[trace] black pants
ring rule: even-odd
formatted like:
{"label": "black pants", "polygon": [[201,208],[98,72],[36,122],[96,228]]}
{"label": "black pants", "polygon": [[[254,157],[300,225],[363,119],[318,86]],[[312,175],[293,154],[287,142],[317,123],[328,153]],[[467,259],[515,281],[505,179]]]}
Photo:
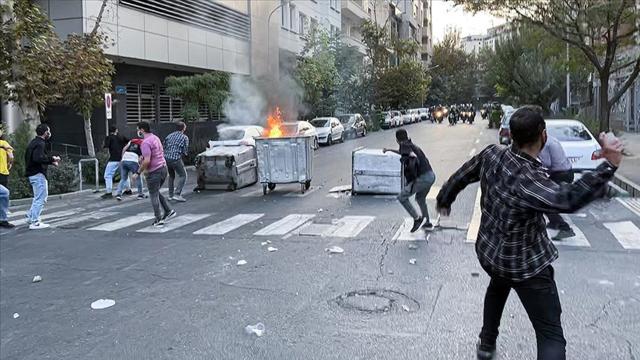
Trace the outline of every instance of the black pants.
{"label": "black pants", "polygon": [[9,177],[8,175],[0,174],[0,185],[2,185],[7,188],[9,187],[8,185]]}
{"label": "black pants", "polygon": [[565,350],[566,342],[564,338],[561,323],[561,307],[554,278],[554,271],[551,264],[541,272],[535,276],[524,281],[516,282],[497,276],[491,276],[491,280],[486,293],[484,305],[483,326],[480,335],[481,344],[487,346],[494,346],[499,332],[498,330],[504,307],[511,289],[515,290],[530,319],[535,331],[537,343],[537,360],[548,360],[565,359]]}
{"label": "black pants", "polygon": [[[557,213],[550,213],[546,215],[549,220],[549,225],[554,228],[561,230],[570,230],[570,227],[567,222],[563,219],[561,215]],[[574,179],[574,173],[570,170],[568,171],[552,172],[550,175],[550,179],[555,182],[559,184],[564,183],[572,183]]]}

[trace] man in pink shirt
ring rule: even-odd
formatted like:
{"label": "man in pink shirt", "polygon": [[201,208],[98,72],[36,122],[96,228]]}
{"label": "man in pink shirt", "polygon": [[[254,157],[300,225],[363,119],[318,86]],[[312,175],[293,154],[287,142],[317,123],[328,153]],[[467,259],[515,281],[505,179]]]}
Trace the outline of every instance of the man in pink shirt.
{"label": "man in pink shirt", "polygon": [[[143,159],[140,167],[134,176],[139,176],[142,172],[146,172],[146,178],[149,194],[154,211],[155,216],[154,227],[163,227],[166,221],[176,216],[176,212],[170,208],[168,202],[160,192],[168,173],[164,156],[164,152],[161,140],[151,132],[149,123],[142,121],[137,124],[137,128],[138,136],[144,138],[141,147],[141,151]],[[160,209],[161,205],[165,213],[162,215]]]}

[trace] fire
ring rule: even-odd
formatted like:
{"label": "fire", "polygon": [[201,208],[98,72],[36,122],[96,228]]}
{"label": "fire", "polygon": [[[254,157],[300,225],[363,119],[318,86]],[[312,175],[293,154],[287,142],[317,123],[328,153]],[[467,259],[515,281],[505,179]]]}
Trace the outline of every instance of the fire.
{"label": "fire", "polygon": [[283,122],[281,112],[279,107],[276,107],[274,111],[269,114],[267,120],[267,125],[263,134],[265,137],[274,138],[281,137],[284,135],[281,126]]}

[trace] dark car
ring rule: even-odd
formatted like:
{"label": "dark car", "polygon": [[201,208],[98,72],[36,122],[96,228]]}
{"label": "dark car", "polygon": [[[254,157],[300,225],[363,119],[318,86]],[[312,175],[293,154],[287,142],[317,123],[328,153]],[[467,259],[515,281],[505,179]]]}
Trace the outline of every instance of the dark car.
{"label": "dark car", "polygon": [[358,136],[366,136],[367,130],[366,122],[361,114],[346,114],[337,116],[337,117],[343,125],[345,130],[345,136],[348,138],[354,138]]}

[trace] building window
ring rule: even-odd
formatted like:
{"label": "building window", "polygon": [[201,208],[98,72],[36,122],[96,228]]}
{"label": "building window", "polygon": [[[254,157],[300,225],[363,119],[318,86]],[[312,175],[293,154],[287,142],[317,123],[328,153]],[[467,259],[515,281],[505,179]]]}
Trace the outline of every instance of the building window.
{"label": "building window", "polygon": [[154,122],[156,118],[156,92],[155,85],[149,84],[127,84],[126,87],[127,91],[126,98],[126,115],[127,123],[136,123],[140,121]]}
{"label": "building window", "polygon": [[288,28],[288,13],[289,15],[288,8],[288,2],[285,0],[281,0],[281,6],[282,4],[281,11],[281,26],[285,28]]}
{"label": "building window", "polygon": [[289,13],[290,25],[289,29],[294,32],[296,31],[296,27],[295,20],[296,19],[295,6],[292,4],[290,4],[289,7]]}
{"label": "building window", "polygon": [[311,18],[311,30],[319,29],[318,28],[318,23],[317,19],[313,18]]}
{"label": "building window", "polygon": [[198,109],[199,118],[198,121],[205,121],[209,120],[209,110],[207,104],[199,104]]}
{"label": "building window", "polygon": [[181,113],[183,104],[182,99],[172,97],[166,93],[166,86],[160,86],[159,91],[159,118],[158,116],[160,122],[170,122],[180,120],[182,120],[182,115]]}
{"label": "building window", "polygon": [[309,23],[308,22],[308,17],[302,13],[299,13],[299,34],[302,35],[306,35],[308,32]]}

